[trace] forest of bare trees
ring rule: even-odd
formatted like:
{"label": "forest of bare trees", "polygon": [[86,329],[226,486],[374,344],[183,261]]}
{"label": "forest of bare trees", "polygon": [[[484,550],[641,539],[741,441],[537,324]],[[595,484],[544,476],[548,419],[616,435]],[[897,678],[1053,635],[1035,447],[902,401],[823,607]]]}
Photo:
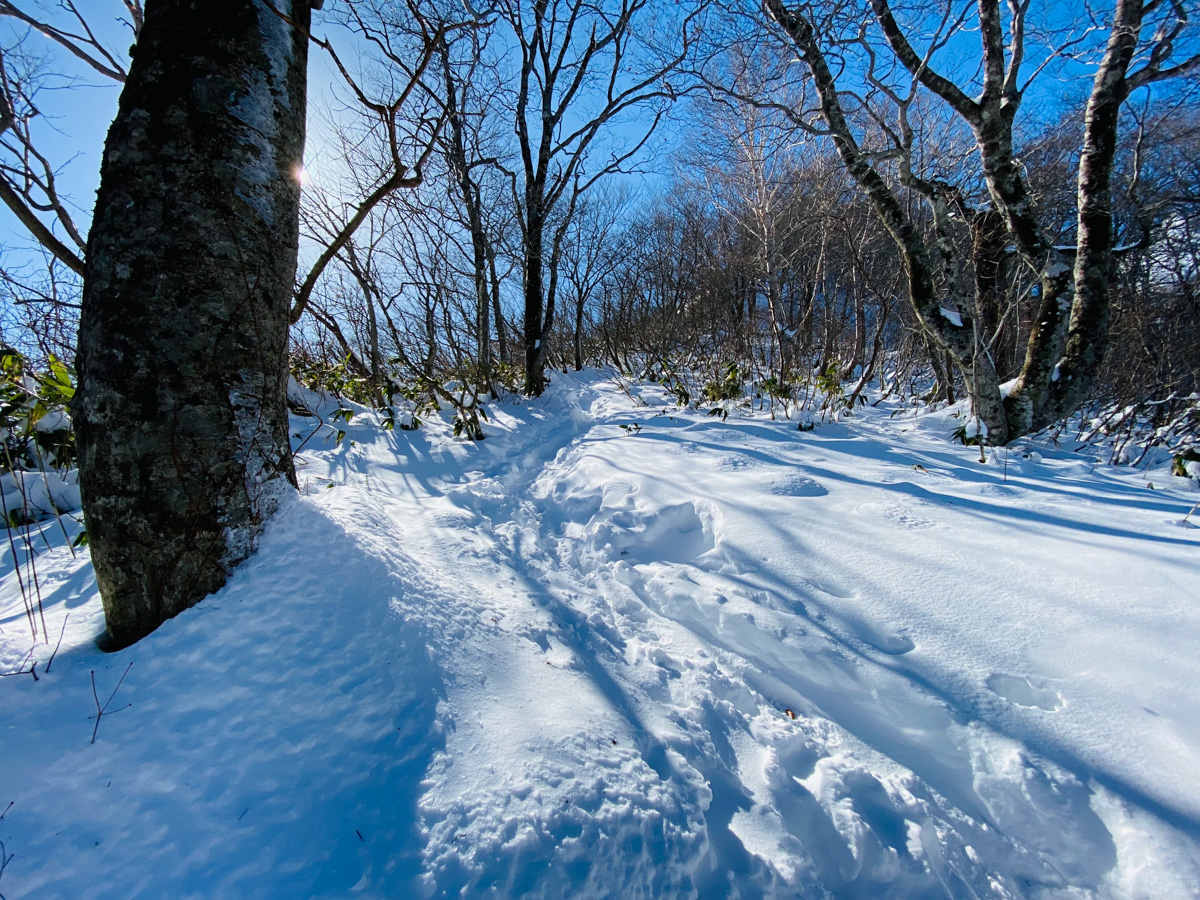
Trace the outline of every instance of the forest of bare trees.
{"label": "forest of bare trees", "polygon": [[[93,551],[106,601],[147,611],[115,640],[126,643],[213,588],[248,550],[271,507],[255,486],[292,477],[283,424],[287,376],[381,411],[387,426],[414,427],[428,408],[450,406],[464,438],[487,437],[486,405],[506,391],[538,396],[557,369],[601,365],[664,382],[684,404],[757,404],[804,424],[892,394],[919,404],[965,401],[962,440],[997,446],[1048,427],[1119,442],[1125,459],[1156,443],[1186,454],[1199,434],[1200,104],[1195,82],[1200,46],[1192,0],[1114,0],[1071,8],[1030,0],[711,2],[509,0],[473,5],[435,0],[232,0],[212,5],[178,0],[0,1],[0,198],[8,210],[0,275],[10,467],[36,428],[29,410],[71,404]],[[74,159],[70,102],[85,86],[121,94],[121,112],[105,147],[99,205],[60,186]],[[311,57],[304,161],[303,55]],[[206,116],[230,124],[184,138]],[[252,145],[240,127],[289,142]],[[162,429],[160,444],[143,441],[149,422]],[[259,53],[259,70],[232,62]],[[144,530],[138,551],[123,537]],[[173,77],[168,60],[191,60]]]}

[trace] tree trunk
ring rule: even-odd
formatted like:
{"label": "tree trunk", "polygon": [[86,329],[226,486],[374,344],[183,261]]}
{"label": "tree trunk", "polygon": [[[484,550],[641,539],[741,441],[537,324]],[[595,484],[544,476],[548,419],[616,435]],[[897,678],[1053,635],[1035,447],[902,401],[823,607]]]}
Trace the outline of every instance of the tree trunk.
{"label": "tree trunk", "polygon": [[489,240],[483,224],[479,189],[472,176],[466,146],[464,117],[458,103],[459,86],[452,67],[448,45],[443,38],[439,48],[446,90],[447,112],[450,139],[446,152],[449,167],[463,202],[472,243],[473,278],[475,289],[475,320],[477,383],[491,389],[491,371],[490,301],[487,265]]}
{"label": "tree trunk", "polygon": [[370,378],[371,390],[374,404],[378,407],[384,407],[387,403],[385,384],[386,375],[384,369],[379,337],[378,319],[375,307],[374,297],[368,293],[364,292],[364,298],[368,319],[368,334],[370,346]]}
{"label": "tree trunk", "polygon": [[489,243],[487,250],[487,258],[490,286],[490,296],[492,305],[493,317],[496,327],[500,360],[504,363],[509,363],[509,353],[507,341],[506,327],[500,300],[500,282],[497,272],[495,254],[494,250]]}
{"label": "tree trunk", "polygon": [[525,241],[524,315],[525,395],[538,397],[543,393],[546,383],[544,374],[546,355],[543,330],[544,292],[543,249],[544,221],[537,211],[529,209]]}
{"label": "tree trunk", "polygon": [[156,0],[150,3],[115,120],[107,138],[87,257],[77,361],[80,385],[75,407],[84,508],[97,580],[104,603],[109,643],[114,649],[134,642],[224,584],[231,568],[251,554],[264,523],[295,483],[286,411],[288,309],[297,260],[299,181],[305,129],[308,0],[275,0],[278,13],[257,0]]}
{"label": "tree trunk", "polygon": [[952,361],[946,353],[935,342],[927,332],[925,342],[931,365],[935,375],[935,384],[931,396],[941,395],[941,399],[948,403],[953,404],[956,400],[954,392],[954,379]]}
{"label": "tree trunk", "polygon": [[1016,353],[1013,335],[1016,330],[1015,323],[1005,321],[1007,272],[1006,257],[1008,234],[1003,214],[993,209],[975,211],[970,217],[975,291],[983,335],[996,365],[998,377],[1004,380],[1015,374],[1016,364]]}
{"label": "tree trunk", "polygon": [[582,340],[582,330],[584,322],[584,312],[586,297],[582,295],[576,298],[575,319],[575,324],[573,340],[574,350],[574,365],[575,371],[581,371],[583,367]]}

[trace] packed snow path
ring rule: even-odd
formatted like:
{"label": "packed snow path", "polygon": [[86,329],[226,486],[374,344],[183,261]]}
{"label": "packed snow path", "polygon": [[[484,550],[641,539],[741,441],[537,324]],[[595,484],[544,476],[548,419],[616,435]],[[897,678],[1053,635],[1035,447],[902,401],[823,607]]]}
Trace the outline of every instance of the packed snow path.
{"label": "packed snow path", "polygon": [[[384,432],[362,415],[338,447],[316,435],[299,456],[303,497],[287,507],[225,589],[130,649],[107,657],[90,643],[102,625],[89,565],[60,546],[38,560],[51,635],[69,612],[65,638],[49,674],[18,677],[0,679],[0,811],[0,837],[13,860],[0,876],[6,897],[408,897],[751,898],[1196,897],[1200,880],[1200,532],[1178,524],[1194,500],[1183,478],[1147,487],[1145,473],[1107,469],[1070,452],[1012,450],[981,466],[976,450],[948,444],[946,417],[891,419],[880,409],[808,433],[762,415],[723,421],[670,405],[661,390],[590,376],[557,376],[545,399],[492,405],[488,441],[455,443],[439,418],[418,432]],[[9,554],[0,605],[0,672],[16,668],[30,645]],[[125,679],[92,744],[92,670],[102,703],[131,662]]]}

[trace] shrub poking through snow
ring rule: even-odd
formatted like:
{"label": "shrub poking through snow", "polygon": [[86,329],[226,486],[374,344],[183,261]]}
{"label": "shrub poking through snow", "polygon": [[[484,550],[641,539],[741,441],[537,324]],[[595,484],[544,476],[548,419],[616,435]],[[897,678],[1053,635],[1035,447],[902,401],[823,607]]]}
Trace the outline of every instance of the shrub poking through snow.
{"label": "shrub poking through snow", "polygon": [[0,345],[0,427],[3,431],[3,456],[0,460],[0,471],[7,472],[24,469],[40,470],[46,466],[63,468],[73,466],[75,461],[75,442],[67,407],[75,392],[72,371],[62,362],[51,355],[47,371],[40,372],[34,369],[20,352],[10,347]]}
{"label": "shrub poking through snow", "polygon": [[1177,476],[1200,479],[1200,453],[1194,448],[1189,448],[1174,456],[1172,464],[1172,473]]}
{"label": "shrub poking through snow", "polygon": [[743,385],[737,362],[733,361],[725,365],[723,373],[705,384],[703,390],[704,398],[710,402],[716,403],[727,400],[736,400],[742,397]]}
{"label": "shrub poking through snow", "polygon": [[355,372],[352,367],[350,355],[333,362],[304,353],[298,353],[291,356],[291,375],[304,387],[339,398],[347,399],[364,406],[375,406],[378,399],[369,378]]}
{"label": "shrub poking through snow", "polygon": [[966,423],[954,430],[952,435],[953,439],[967,446],[978,446],[986,444],[987,438],[987,426],[976,416],[971,416]]}
{"label": "shrub poking through snow", "polygon": [[18,350],[0,345],[0,430],[3,450],[0,454],[0,496],[8,545],[14,559],[26,620],[33,639],[49,640],[42,605],[34,539],[38,532],[35,524],[79,506],[75,440],[67,407],[75,392],[73,371],[52,355],[45,371],[36,370]]}

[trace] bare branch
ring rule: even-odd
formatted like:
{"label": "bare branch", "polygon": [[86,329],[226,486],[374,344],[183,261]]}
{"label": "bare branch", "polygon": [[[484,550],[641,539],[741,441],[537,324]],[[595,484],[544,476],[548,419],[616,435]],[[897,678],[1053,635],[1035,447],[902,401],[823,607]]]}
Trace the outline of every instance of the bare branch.
{"label": "bare branch", "polygon": [[[77,58],[105,77],[121,83],[125,83],[127,72],[125,68],[97,39],[83,16],[76,7],[74,0],[64,0],[65,8],[73,14],[83,30],[81,35],[57,28],[26,13],[7,0],[0,0],[0,15],[14,18],[24,23],[61,46]],[[138,10],[134,21],[140,23],[140,3],[127,1],[126,6],[133,13],[135,6]]]}
{"label": "bare branch", "polygon": [[889,44],[899,61],[927,88],[947,102],[966,120],[973,123],[978,119],[981,109],[979,104],[972,100],[955,84],[936,72],[929,66],[928,61],[917,54],[894,18],[887,0],[871,0],[872,8]]}
{"label": "bare branch", "polygon": [[36,240],[69,268],[81,276],[84,274],[84,263],[82,259],[63,244],[37,216],[28,207],[17,192],[8,184],[7,180],[0,178],[0,198]]}

